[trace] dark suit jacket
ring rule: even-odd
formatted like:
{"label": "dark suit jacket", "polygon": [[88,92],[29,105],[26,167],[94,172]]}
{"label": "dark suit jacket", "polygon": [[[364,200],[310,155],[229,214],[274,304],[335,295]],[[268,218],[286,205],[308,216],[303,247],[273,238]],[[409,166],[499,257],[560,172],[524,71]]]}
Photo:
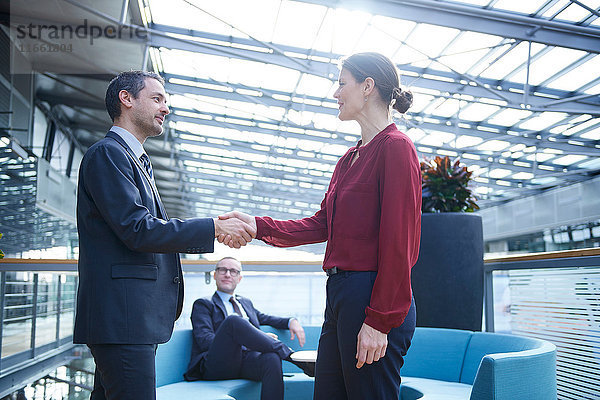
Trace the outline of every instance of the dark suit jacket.
{"label": "dark suit jacket", "polygon": [[91,344],[153,344],[166,342],[170,338],[174,322],[181,312],[183,296],[183,280],[178,252],[197,253],[212,252],[214,243],[214,224],[211,218],[194,218],[183,221],[168,218],[155,186],[141,164],[119,135],[109,131],[106,137],[89,148],[82,160],[80,167],[77,200],[77,221],[79,237],[79,282],[73,342]]}
{"label": "dark suit jacket", "polygon": [[[197,379],[194,372],[199,363],[205,358],[214,339],[216,332],[227,315],[226,309],[219,295],[215,292],[212,297],[200,298],[194,302],[191,317],[194,339],[192,345],[191,359],[186,374],[186,379],[191,380]],[[235,294],[237,300],[241,304],[249,318],[250,323],[258,328],[262,325],[269,325],[278,329],[288,329],[289,318],[282,318],[265,314],[255,309],[250,299]]]}

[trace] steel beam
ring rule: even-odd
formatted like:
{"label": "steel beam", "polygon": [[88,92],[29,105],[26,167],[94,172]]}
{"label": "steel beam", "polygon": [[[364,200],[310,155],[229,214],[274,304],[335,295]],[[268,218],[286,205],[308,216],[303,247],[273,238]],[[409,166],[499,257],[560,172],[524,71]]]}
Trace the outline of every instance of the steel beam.
{"label": "steel beam", "polygon": [[[283,50],[301,60],[304,54],[312,54],[308,68],[300,69],[286,57],[276,54],[248,39],[234,37],[161,25],[154,25],[155,30],[189,36],[190,40],[167,36],[153,36],[150,43],[154,46],[255,61],[277,65],[332,80],[337,79],[338,71],[336,62],[342,55],[288,46],[278,46]],[[410,65],[397,65],[401,72],[405,71],[408,75],[403,80],[405,85],[437,90],[443,92],[463,94],[479,98],[487,98],[506,99],[508,103],[506,107],[521,109],[523,84],[514,83],[450,72],[439,71],[428,68],[421,68]],[[600,115],[599,107],[600,99],[592,99],[587,102],[576,101],[560,107],[546,105],[548,98],[563,98],[575,94],[559,90],[540,87],[532,87],[529,99],[531,111],[549,111],[573,113],[590,113],[594,115]],[[191,40],[191,38],[204,40],[204,42]],[[535,92],[545,94],[539,97]],[[494,96],[494,91],[500,95]]]}
{"label": "steel beam", "polygon": [[341,2],[337,0],[294,0],[294,1],[330,7],[364,11],[369,13],[407,20],[420,23],[424,23],[462,30],[467,30],[502,37],[507,37],[525,41],[532,41],[552,46],[558,46],[596,53],[600,53],[600,28],[579,25],[533,17],[516,13],[461,4],[454,2],[435,0],[345,0]]}

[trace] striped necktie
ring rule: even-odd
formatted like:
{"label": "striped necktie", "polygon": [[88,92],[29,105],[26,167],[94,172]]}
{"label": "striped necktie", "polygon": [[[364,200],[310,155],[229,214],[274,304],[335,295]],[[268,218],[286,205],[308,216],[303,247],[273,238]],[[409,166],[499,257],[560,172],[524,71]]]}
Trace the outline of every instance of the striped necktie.
{"label": "striped necktie", "polygon": [[153,179],[153,173],[151,164],[149,158],[146,153],[144,153],[140,156],[140,160],[142,163],[151,179]]}
{"label": "striped necktie", "polygon": [[242,316],[242,314],[240,308],[237,303],[237,302],[232,295],[229,300],[229,301],[233,306],[234,312],[240,316]]}

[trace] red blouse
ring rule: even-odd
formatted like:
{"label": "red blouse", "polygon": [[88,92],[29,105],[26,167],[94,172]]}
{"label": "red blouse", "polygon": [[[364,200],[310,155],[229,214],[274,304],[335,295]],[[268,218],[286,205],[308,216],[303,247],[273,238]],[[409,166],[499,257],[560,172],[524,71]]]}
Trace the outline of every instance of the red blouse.
{"label": "red blouse", "polygon": [[[372,292],[370,304],[366,309],[365,323],[386,334],[394,327],[400,326],[408,313],[411,303],[410,272],[418,257],[421,227],[421,176],[419,162],[414,145],[406,135],[398,131],[395,124],[391,124],[362,147],[360,141],[338,161],[320,209],[314,216],[298,220],[279,221],[266,217],[257,217],[257,238],[273,246],[286,247],[328,241],[324,259],[323,269],[337,267],[342,270],[361,271],[378,271]],[[356,151],[360,153],[354,164],[349,165]]]}

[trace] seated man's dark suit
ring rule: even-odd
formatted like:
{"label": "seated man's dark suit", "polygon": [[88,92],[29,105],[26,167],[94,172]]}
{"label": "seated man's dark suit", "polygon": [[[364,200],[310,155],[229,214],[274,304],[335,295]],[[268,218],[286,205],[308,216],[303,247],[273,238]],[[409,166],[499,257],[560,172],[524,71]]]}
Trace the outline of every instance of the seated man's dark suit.
{"label": "seated man's dark suit", "polygon": [[236,295],[236,299],[242,306],[249,319],[242,318],[236,314],[228,316],[221,297],[216,293],[211,297],[195,300],[191,317],[194,337],[191,358],[185,377],[186,380],[206,379],[211,380],[244,378],[262,382],[261,399],[283,399],[283,381],[281,360],[288,358],[292,351],[285,344],[267,335],[259,329],[259,325],[269,325],[278,329],[288,329],[289,318],[281,318],[264,314],[256,310],[249,299]]}

